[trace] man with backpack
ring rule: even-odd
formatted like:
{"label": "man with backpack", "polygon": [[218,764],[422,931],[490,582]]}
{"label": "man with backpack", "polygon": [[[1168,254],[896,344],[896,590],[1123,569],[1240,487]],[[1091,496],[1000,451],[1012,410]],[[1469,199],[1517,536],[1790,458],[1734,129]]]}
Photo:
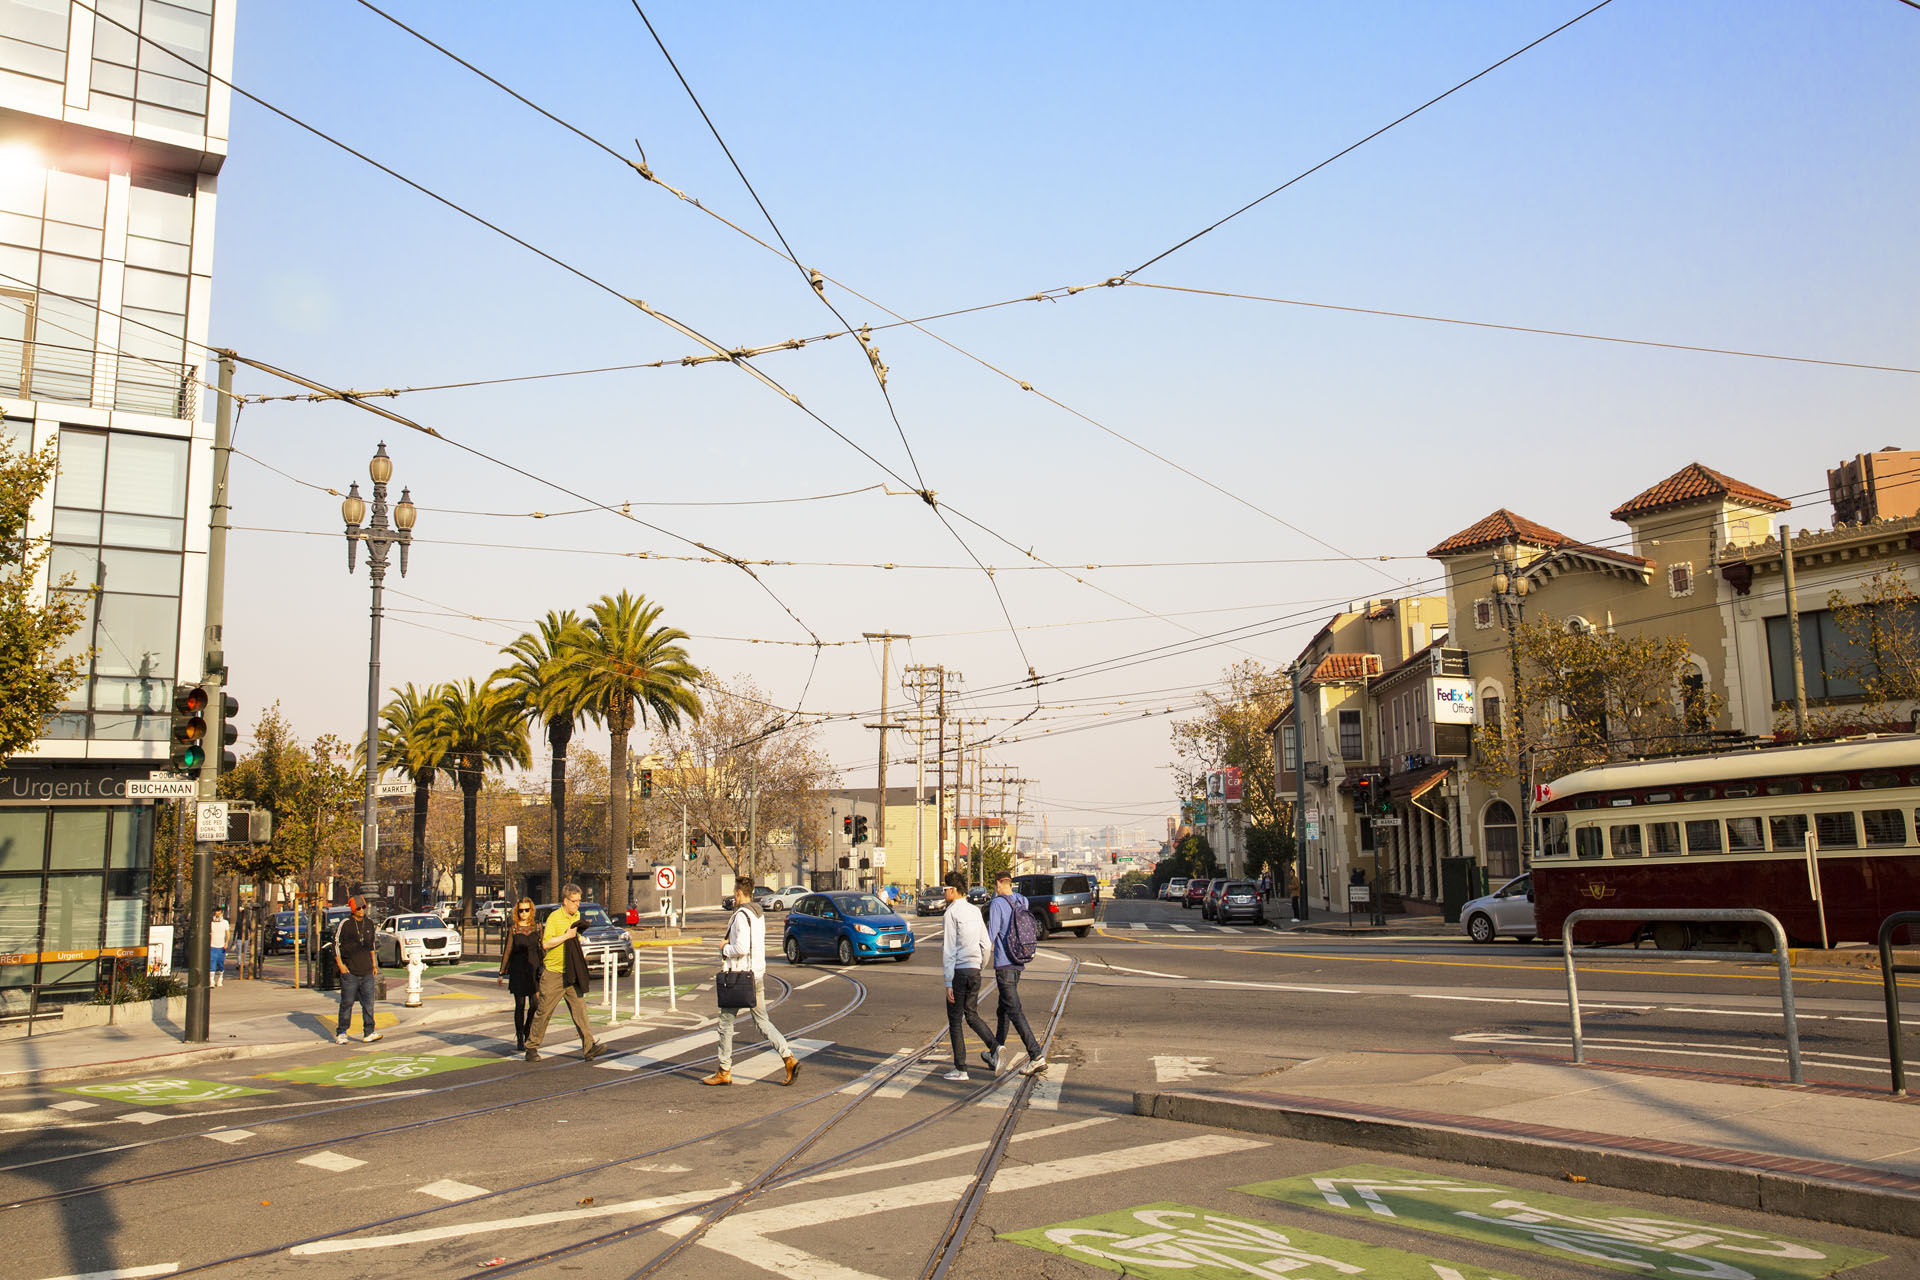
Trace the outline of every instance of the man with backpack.
{"label": "man with backpack", "polygon": [[[1010,1025],[1021,1036],[1030,1060],[1025,1069],[1026,1075],[1044,1071],[1048,1066],[1042,1046],[1035,1037],[1023,1012],[1018,985],[1025,967],[1036,955],[1040,933],[1025,897],[1013,891],[1011,872],[1001,871],[995,879],[995,894],[989,905],[987,933],[992,950],[998,996],[996,1042],[1004,1047]],[[1000,1048],[983,1055],[996,1073],[999,1068]]]}

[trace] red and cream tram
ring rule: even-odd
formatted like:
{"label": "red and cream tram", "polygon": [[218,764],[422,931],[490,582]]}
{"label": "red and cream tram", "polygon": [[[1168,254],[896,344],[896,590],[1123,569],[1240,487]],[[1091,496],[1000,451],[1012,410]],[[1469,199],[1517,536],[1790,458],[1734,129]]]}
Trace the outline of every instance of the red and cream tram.
{"label": "red and cream tram", "polygon": [[[1539,936],[1558,939],[1566,916],[1579,908],[1758,908],[1775,915],[1795,944],[1818,945],[1822,935],[1812,876],[1817,864],[1828,941],[1873,942],[1886,915],[1920,906],[1920,736],[1902,734],[1609,764],[1577,772],[1553,782],[1534,811],[1539,835],[1531,876]],[[1620,943],[1647,936],[1664,949],[1752,944],[1770,949],[1770,935],[1755,925],[1581,923],[1575,941]]]}

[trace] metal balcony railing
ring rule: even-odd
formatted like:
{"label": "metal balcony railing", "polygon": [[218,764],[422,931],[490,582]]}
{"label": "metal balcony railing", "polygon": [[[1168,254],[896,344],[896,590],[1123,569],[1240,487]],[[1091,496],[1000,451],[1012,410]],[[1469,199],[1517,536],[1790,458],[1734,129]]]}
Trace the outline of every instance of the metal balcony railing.
{"label": "metal balcony railing", "polygon": [[0,394],[180,419],[192,419],[197,410],[197,383],[190,365],[104,351],[10,338],[0,338]]}

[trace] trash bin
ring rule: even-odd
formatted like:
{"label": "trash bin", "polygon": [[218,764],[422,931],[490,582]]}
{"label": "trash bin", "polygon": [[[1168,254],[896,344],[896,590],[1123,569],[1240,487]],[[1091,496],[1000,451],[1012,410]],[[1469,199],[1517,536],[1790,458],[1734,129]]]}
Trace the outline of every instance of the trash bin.
{"label": "trash bin", "polygon": [[312,986],[318,990],[333,990],[338,988],[338,973],[333,939],[326,939],[315,954]]}

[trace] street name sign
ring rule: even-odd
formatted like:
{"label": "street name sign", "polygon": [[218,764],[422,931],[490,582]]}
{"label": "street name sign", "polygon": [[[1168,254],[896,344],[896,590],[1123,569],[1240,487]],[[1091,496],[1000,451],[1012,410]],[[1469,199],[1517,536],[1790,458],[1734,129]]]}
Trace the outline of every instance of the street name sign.
{"label": "street name sign", "polygon": [[197,796],[199,785],[196,779],[185,778],[160,777],[144,780],[134,779],[126,783],[126,794],[129,799],[192,799]]}
{"label": "street name sign", "polygon": [[198,804],[196,810],[196,839],[203,842],[224,841],[228,836],[228,803],[224,801],[203,801]]}
{"label": "street name sign", "polygon": [[415,789],[414,784],[403,779],[395,779],[391,780],[383,778],[376,783],[376,797],[382,798],[408,795]]}
{"label": "street name sign", "polygon": [[1397,828],[1402,825],[1402,819],[1396,815],[1392,817],[1379,817],[1374,819],[1372,824],[1375,829],[1385,829]]}

